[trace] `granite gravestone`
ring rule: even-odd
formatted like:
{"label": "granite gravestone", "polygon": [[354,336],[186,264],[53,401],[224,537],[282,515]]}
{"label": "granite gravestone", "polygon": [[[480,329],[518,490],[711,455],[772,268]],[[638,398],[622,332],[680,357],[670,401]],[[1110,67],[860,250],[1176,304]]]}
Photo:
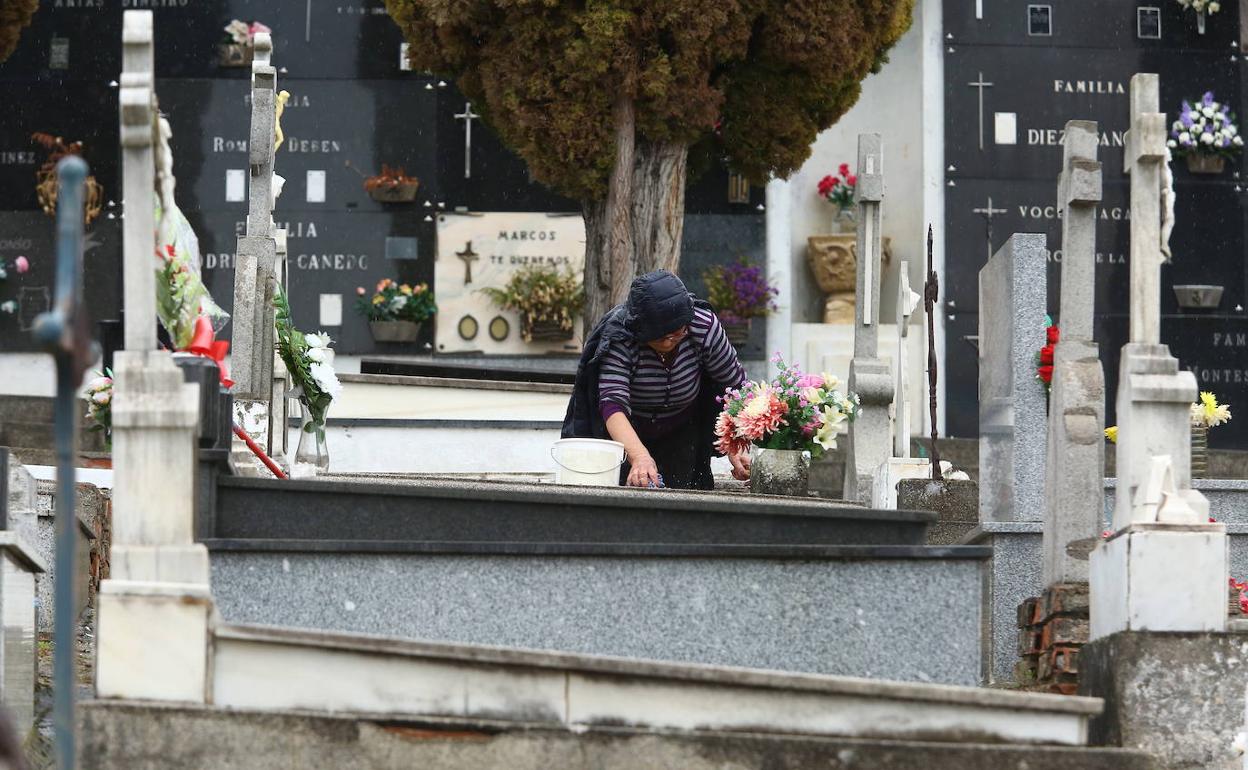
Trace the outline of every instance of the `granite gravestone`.
{"label": "granite gravestone", "polygon": [[[1073,10],[1054,6],[1051,36],[1028,35],[1027,3],[1021,0],[988,3],[945,3],[943,9],[945,78],[946,308],[947,363],[944,394],[950,435],[973,435],[977,430],[975,402],[976,276],[986,253],[994,252],[1014,232],[1042,232],[1058,244],[1061,224],[1050,176],[1061,163],[1063,123],[1073,114],[1096,121],[1106,175],[1102,205],[1097,212],[1095,324],[1111,392],[1116,381],[1118,350],[1127,340],[1124,316],[1127,311],[1129,206],[1120,152],[1126,142],[1128,81],[1143,61],[1162,74],[1161,108],[1173,120],[1182,100],[1197,98],[1207,89],[1234,105],[1241,100],[1243,77],[1236,55],[1238,3],[1225,3],[1203,36],[1196,33],[1193,13],[1173,3],[1158,3],[1161,39],[1139,38],[1136,7],[1109,0],[1090,0]],[[1162,273],[1162,304],[1167,336],[1184,368],[1214,375],[1248,369],[1247,350],[1229,349],[1219,358],[1197,330],[1217,325],[1208,319],[1217,316],[1224,334],[1248,333],[1248,318],[1235,308],[1245,306],[1243,226],[1209,227],[1210,222],[1238,223],[1243,218],[1233,168],[1219,176],[1193,175],[1180,163],[1175,165],[1179,212],[1172,243],[1176,255],[1193,255],[1193,259],[1178,259]],[[1220,307],[1198,313],[1177,307],[1172,285],[1213,284],[1225,287]],[[1232,423],[1212,434],[1213,441],[1229,447],[1248,444],[1248,427]],[[1049,294],[1056,297],[1061,248],[1049,252]],[[1115,420],[1113,402],[1107,405],[1107,422]],[[1201,388],[1218,386],[1213,380],[1201,378]],[[1002,45],[1009,46],[1012,56],[1001,58]],[[978,106],[981,93],[984,107],[981,125]],[[977,143],[982,124],[984,148]]]}
{"label": "granite gravestone", "polygon": [[980,434],[979,448],[981,521],[1040,521],[1044,510],[1044,468],[1047,398],[1043,383],[1037,378],[1035,357],[1045,340],[1045,236],[1041,234],[1014,234],[980,272],[979,301],[979,384]]}

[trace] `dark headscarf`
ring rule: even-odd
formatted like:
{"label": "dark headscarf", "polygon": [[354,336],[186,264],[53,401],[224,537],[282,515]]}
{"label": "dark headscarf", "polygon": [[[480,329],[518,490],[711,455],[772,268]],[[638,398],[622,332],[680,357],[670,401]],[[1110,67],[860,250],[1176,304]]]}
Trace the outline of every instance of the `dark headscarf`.
{"label": "dark headscarf", "polygon": [[693,298],[679,277],[665,270],[659,270],[638,277],[632,282],[627,302],[628,318],[627,325],[635,340],[642,342],[656,340],[687,325],[693,320],[694,308]]}

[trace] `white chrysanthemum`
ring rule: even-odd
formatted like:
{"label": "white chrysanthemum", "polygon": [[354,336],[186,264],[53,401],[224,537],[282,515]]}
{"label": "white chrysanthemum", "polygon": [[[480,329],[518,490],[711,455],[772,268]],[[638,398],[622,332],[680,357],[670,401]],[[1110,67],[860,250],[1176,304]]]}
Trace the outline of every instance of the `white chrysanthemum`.
{"label": "white chrysanthemum", "polygon": [[1178,144],[1175,140],[1171,139],[1167,141],[1167,146],[1172,149],[1177,148]]}
{"label": "white chrysanthemum", "polygon": [[1189,144],[1191,141],[1191,137],[1190,133],[1185,131],[1179,134],[1179,141],[1184,144]]}
{"label": "white chrysanthemum", "polygon": [[307,358],[312,362],[321,363],[325,363],[326,358],[324,349],[319,347],[310,347],[306,353]]}
{"label": "white chrysanthemum", "polygon": [[1232,139],[1232,143],[1236,146],[1242,146],[1244,142],[1241,136],[1234,136]]}
{"label": "white chrysanthemum", "polygon": [[321,391],[327,394],[332,398],[337,398],[340,393],[342,387],[332,367],[326,364],[317,362],[310,365],[309,370],[311,376]]}
{"label": "white chrysanthemum", "polygon": [[322,332],[305,335],[305,340],[310,348],[319,348],[324,349],[329,347],[333,341],[327,333]]}

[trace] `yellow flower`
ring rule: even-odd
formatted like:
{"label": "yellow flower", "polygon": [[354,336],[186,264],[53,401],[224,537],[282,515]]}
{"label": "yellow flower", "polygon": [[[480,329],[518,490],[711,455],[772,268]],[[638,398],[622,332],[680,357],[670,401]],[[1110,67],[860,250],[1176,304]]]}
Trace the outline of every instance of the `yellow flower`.
{"label": "yellow flower", "polygon": [[372,300],[372,304],[377,305],[382,304],[385,300],[383,296],[378,294],[373,296]]}
{"label": "yellow flower", "polygon": [[1215,396],[1212,392],[1200,392],[1199,402],[1191,405],[1191,421],[1194,426],[1215,427],[1220,425],[1231,419],[1231,413],[1228,405],[1219,405]]}
{"label": "yellow flower", "polygon": [[1111,426],[1104,429],[1105,438],[1112,443],[1117,443],[1118,433],[1118,426]]}
{"label": "yellow flower", "polygon": [[401,293],[408,296],[412,295],[412,287],[406,283],[400,285],[399,289]]}

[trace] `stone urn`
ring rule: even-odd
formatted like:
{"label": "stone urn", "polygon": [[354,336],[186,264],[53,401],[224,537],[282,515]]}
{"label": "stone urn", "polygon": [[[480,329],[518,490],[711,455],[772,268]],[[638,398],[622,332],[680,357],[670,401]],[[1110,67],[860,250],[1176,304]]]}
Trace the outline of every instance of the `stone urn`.
{"label": "stone urn", "polygon": [[811,452],[802,450],[786,450],[751,447],[750,491],[755,494],[778,495],[804,497],[808,495]]}
{"label": "stone urn", "polygon": [[[855,314],[857,270],[856,233],[837,233],[826,235],[817,235],[808,237],[807,260],[817,285],[825,295],[823,322],[831,324],[854,324]],[[882,238],[882,264],[888,264],[891,260],[890,238]]]}
{"label": "stone urn", "polygon": [[1226,158],[1222,156],[1196,153],[1185,155],[1186,162],[1189,172],[1196,174],[1203,174],[1214,175],[1221,174],[1225,168]]}

